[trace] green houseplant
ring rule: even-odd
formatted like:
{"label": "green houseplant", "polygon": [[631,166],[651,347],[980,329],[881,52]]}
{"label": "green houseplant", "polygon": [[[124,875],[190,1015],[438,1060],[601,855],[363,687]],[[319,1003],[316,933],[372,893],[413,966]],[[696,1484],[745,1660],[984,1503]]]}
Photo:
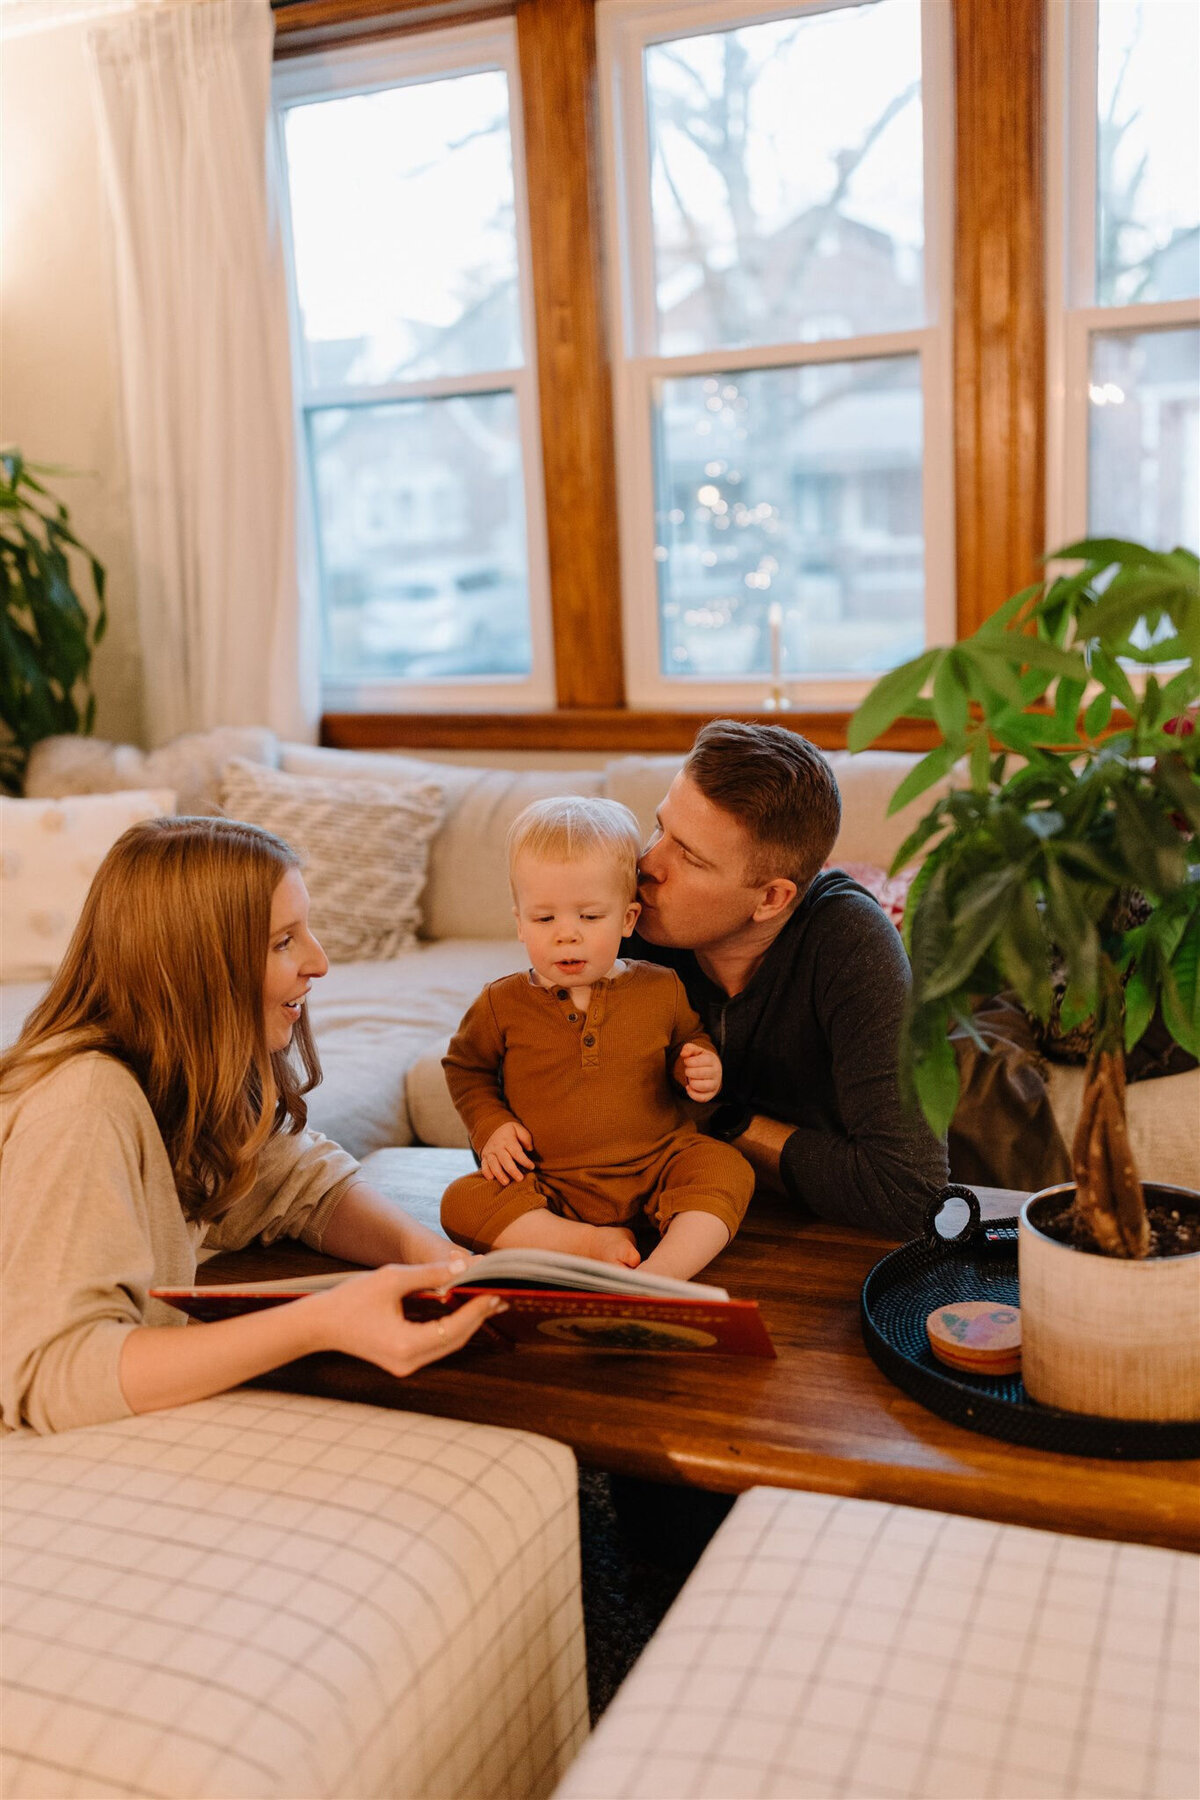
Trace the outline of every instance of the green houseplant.
{"label": "green houseplant", "polygon": [[[1189,710],[1200,695],[1200,563],[1187,549],[1160,553],[1130,541],[1092,540],[1068,545],[1052,559],[1081,567],[1017,594],[973,635],[952,647],[929,651],[880,679],[850,722],[849,748],[863,749],[899,717],[930,720],[941,740],[901,785],[891,803],[893,812],[943,778],[965,757],[970,785],[939,798],[894,859],[896,870],[927,851],[909,897],[904,928],[915,980],[902,1059],[902,1075],[935,1131],[946,1131],[959,1093],[949,1024],[969,1026],[972,997],[1012,987],[1030,1013],[1044,1021],[1051,1015],[1055,956],[1066,964],[1060,1023],[1066,1030],[1090,1020],[1092,1037],[1082,1110],[1072,1149],[1075,1240],[1114,1255],[1143,1258],[1151,1245],[1141,1185],[1130,1154],[1124,1109],[1124,1059],[1160,1006],[1168,1031],[1189,1052],[1200,1055],[1200,744]],[[1148,918],[1126,904],[1135,892],[1151,902]]]}
{"label": "green houseplant", "polygon": [[[37,477],[54,472],[28,463],[17,449],[0,450],[0,727],[0,789],[18,793],[31,746],[43,738],[58,733],[91,732],[96,705],[88,680],[93,650],[103,637],[107,620],[104,567],[74,536],[67,508],[53,496]],[[95,604],[91,618],[72,577],[71,552],[79,554],[89,571]]]}
{"label": "green houseplant", "polygon": [[851,721],[850,747],[863,749],[900,716],[929,720],[940,740],[895,792],[892,811],[920,795],[964,758],[969,784],[942,795],[896,855],[895,870],[926,850],[904,916],[914,983],[902,1051],[902,1078],[936,1131],[947,1129],[959,1094],[950,1021],[971,1031],[971,999],[1010,987],[1033,1016],[1091,1033],[1082,1104],[1072,1147],[1073,1182],[1031,1197],[1020,1211],[1018,1242],[1024,1384],[1033,1399],[1068,1412],[1119,1420],[1200,1421],[1200,1252],[1187,1253],[1200,1205],[1200,1193],[1140,1182],[1131,1152],[1125,1112],[1125,1057],[1157,1012],[1182,1047],[1200,1055],[1200,741],[1194,709],[1200,690],[1200,564],[1188,550],[1157,553],[1135,542],[1091,540],[1066,546],[1052,561],[1080,563],[1075,572],[1019,592],[971,637],[950,648],[930,650],[880,680]]}

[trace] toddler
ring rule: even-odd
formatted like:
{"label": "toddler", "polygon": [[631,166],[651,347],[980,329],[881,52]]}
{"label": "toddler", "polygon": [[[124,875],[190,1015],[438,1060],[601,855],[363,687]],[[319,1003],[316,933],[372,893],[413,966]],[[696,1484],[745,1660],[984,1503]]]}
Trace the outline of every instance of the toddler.
{"label": "toddler", "polygon": [[755,1181],[750,1166],[731,1146],[704,1136],[679,1104],[680,1088],[697,1102],[714,1099],[721,1085],[721,1063],[675,972],[644,962],[618,959],[621,940],[632,931],[640,910],[635,898],[640,834],[630,810],[604,798],[555,798],[530,805],[512,824],[507,847],[518,937],[526,947],[532,967],[489,984],[467,1012],[443,1061],[449,1090],[480,1160],[480,1172],[452,1182],[442,1201],[442,1225],[450,1236],[473,1250],[522,1246],[550,1248],[635,1266],[641,1261],[634,1227],[646,1225],[659,1234],[644,1266],[684,1280],[698,1273],[731,1239],[747,1209]]}

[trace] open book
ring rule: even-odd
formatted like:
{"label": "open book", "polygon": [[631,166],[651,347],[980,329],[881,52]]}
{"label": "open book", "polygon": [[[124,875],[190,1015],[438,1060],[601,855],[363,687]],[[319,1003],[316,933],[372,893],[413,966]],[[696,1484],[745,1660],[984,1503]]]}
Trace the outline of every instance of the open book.
{"label": "open book", "polygon": [[[724,1289],[556,1251],[537,1249],[504,1249],[474,1259],[462,1276],[443,1289],[406,1296],[406,1316],[420,1320],[440,1317],[478,1292],[502,1292],[509,1309],[488,1322],[488,1332],[515,1343],[625,1351],[702,1351],[772,1357],[775,1353],[754,1301],[731,1300]],[[354,1278],[358,1270],[301,1277],[181,1288],[153,1288],[152,1296],[206,1322],[292,1300]]]}

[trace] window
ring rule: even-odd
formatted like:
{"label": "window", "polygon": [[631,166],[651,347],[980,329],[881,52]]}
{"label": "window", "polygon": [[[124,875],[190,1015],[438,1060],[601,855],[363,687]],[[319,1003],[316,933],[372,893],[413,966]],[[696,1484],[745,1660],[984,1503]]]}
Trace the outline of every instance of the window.
{"label": "window", "polygon": [[1194,5],[1130,0],[1060,0],[1053,9],[1050,73],[1051,201],[1048,218],[1051,289],[1048,416],[1049,450],[1048,536],[1052,545],[1089,533],[1142,539],[1160,547],[1200,547],[1200,129],[1196,104],[1196,71],[1200,63],[1200,13]]}
{"label": "window", "polygon": [[302,466],[306,471],[320,592],[323,689],[327,708],[528,707],[553,700],[544,520],[515,40],[507,20],[297,58],[276,68],[276,113],[286,190],[295,381]]}
{"label": "window", "polygon": [[615,407],[628,687],[632,704],[758,707],[775,695],[772,669],[821,705],[853,700],[884,670],[954,630],[952,448],[950,397],[950,9],[903,0],[795,6],[783,18],[745,0],[694,0],[687,8],[638,0],[602,0],[598,10],[614,316],[619,324]]}

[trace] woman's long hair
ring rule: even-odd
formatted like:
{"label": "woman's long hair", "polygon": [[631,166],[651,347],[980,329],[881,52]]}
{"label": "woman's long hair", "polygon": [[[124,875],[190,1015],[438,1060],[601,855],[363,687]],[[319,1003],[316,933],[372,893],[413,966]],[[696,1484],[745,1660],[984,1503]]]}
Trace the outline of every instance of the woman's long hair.
{"label": "woman's long hair", "polygon": [[145,1093],[166,1147],[182,1208],[193,1219],[213,1219],[253,1186],[259,1152],[276,1129],[302,1130],[308,1114],[303,1097],[320,1079],[320,1067],[304,1010],[292,1032],[303,1075],[293,1066],[290,1051],[271,1053],[267,1048],[263,994],[273,894],[298,857],[280,838],[248,824],[214,818],[163,817],[136,824],[115,843],[97,871],[62,964],[12,1049],[0,1061],[0,1091],[19,1091],[74,1055],[93,1050],[114,1057],[130,1068]]}

